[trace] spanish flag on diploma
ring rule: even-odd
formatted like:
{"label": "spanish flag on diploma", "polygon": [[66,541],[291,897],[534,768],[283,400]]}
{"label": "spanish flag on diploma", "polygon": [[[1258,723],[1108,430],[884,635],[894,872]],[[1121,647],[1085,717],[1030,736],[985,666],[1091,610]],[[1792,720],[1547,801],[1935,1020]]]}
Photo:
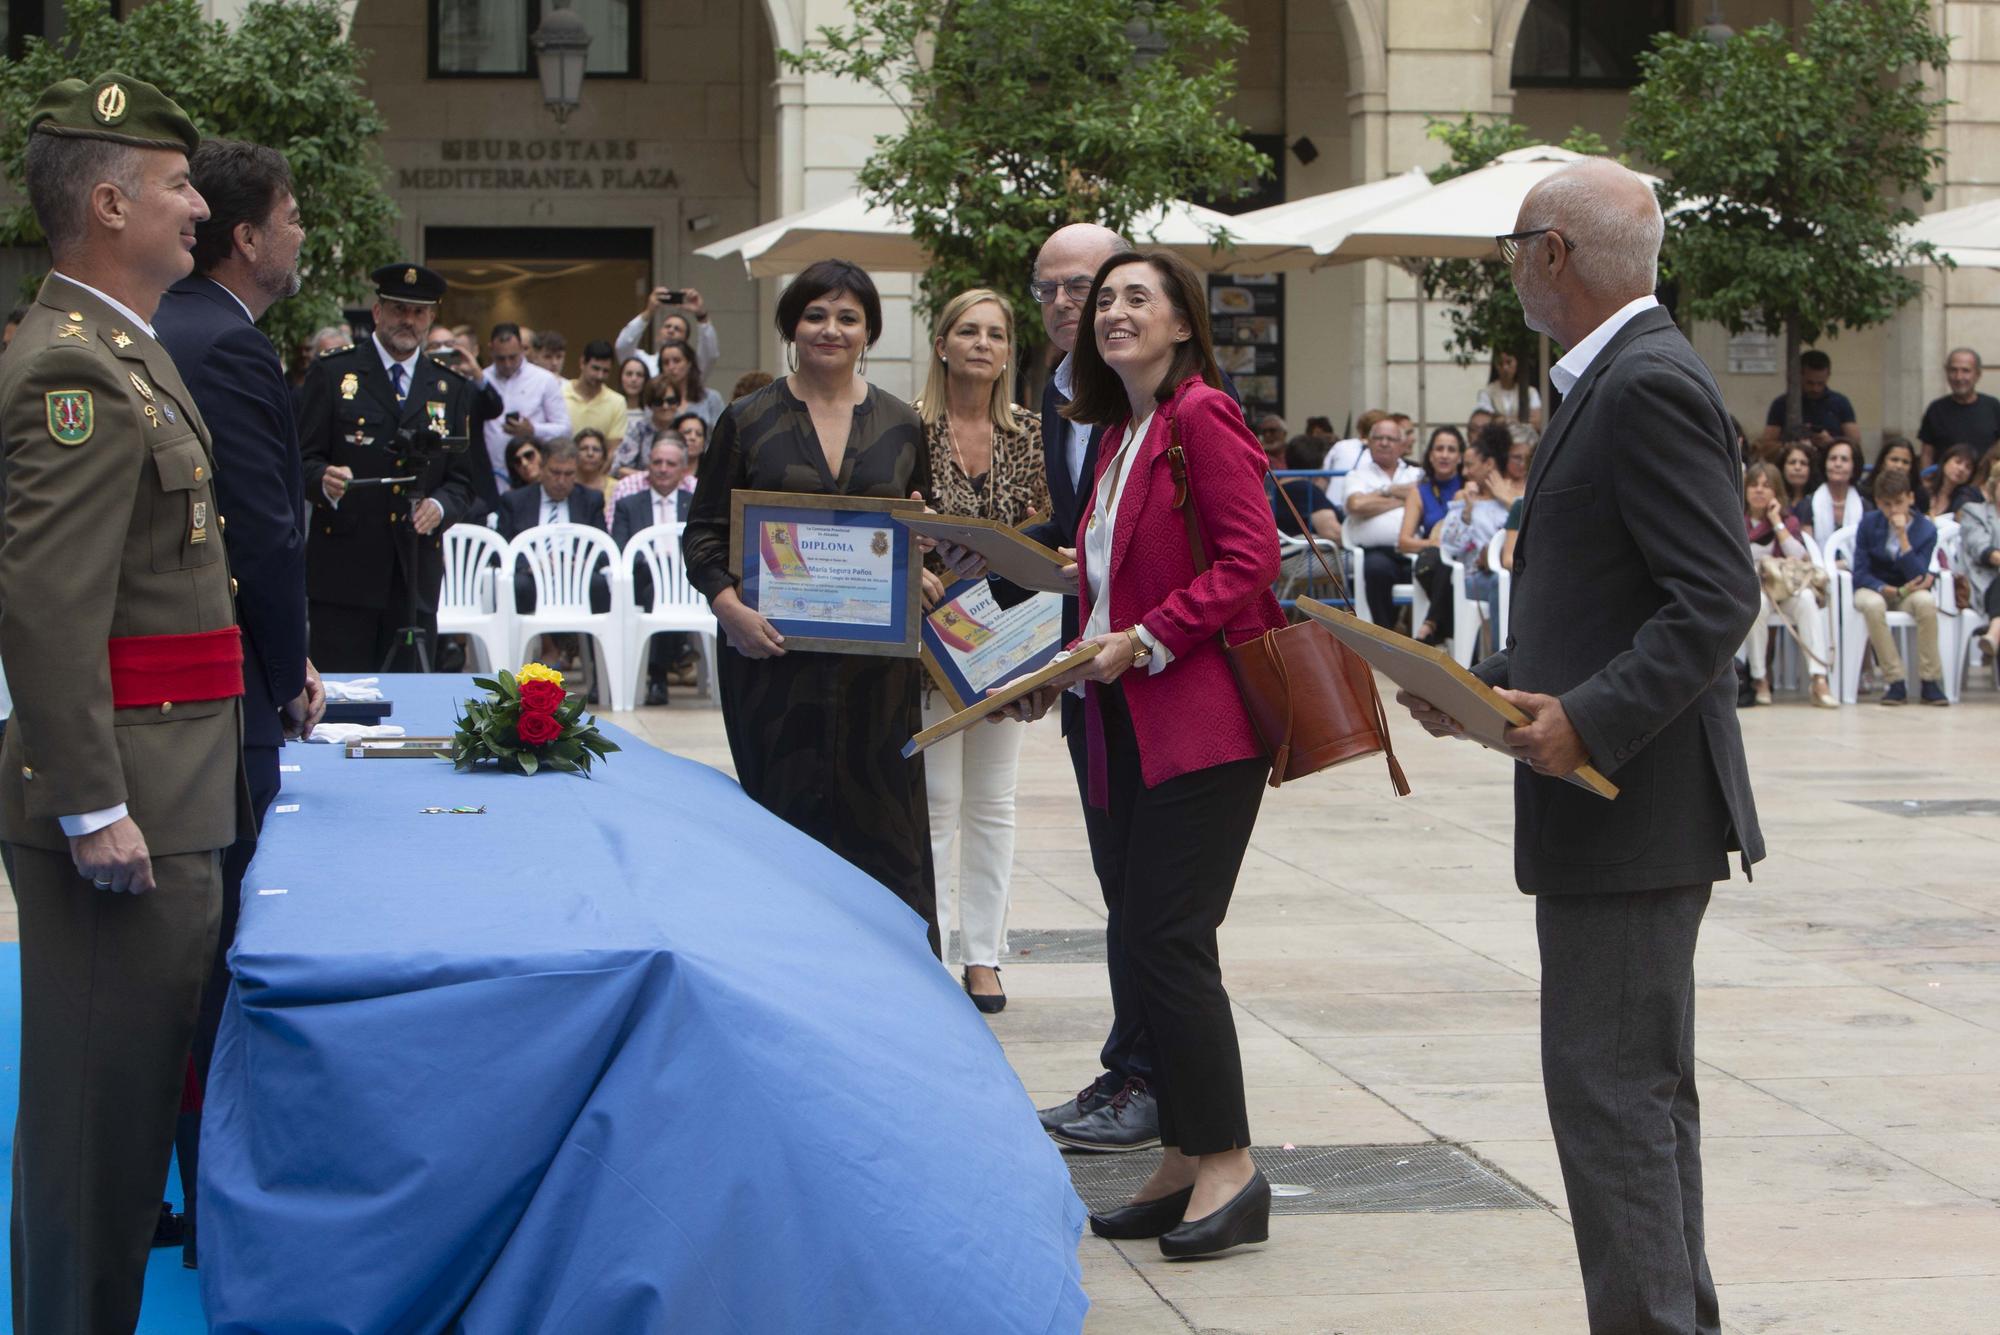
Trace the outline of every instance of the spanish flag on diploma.
{"label": "spanish flag on diploma", "polygon": [[777,580],[792,580],[811,578],[809,568],[797,547],[796,524],[782,521],[768,521],[762,524],[761,555],[765,568]]}
{"label": "spanish flag on diploma", "polygon": [[994,637],[994,630],[965,614],[956,603],[950,603],[934,612],[929,619],[942,641],[960,652],[972,652]]}

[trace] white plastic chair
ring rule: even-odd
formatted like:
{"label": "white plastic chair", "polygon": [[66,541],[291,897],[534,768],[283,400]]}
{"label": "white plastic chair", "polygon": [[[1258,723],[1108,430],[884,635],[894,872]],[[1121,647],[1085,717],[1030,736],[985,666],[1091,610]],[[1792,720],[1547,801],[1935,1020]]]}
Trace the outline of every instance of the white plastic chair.
{"label": "white plastic chair", "polygon": [[[529,646],[538,636],[571,633],[583,635],[592,647],[595,666],[593,681],[608,684],[609,708],[622,711],[633,707],[632,682],[616,667],[623,662],[623,623],[631,594],[618,549],[608,534],[594,527],[563,522],[529,528],[509,543],[506,568],[510,591],[517,564],[525,560],[535,589],[534,611],[514,610],[514,635],[518,658],[524,659]],[[595,613],[590,605],[593,575],[602,571],[610,584],[610,610]]]}
{"label": "white plastic chair", "polygon": [[[1853,605],[1854,582],[1851,570],[1841,567],[1842,560],[1852,563],[1855,531],[1842,531],[1831,536],[1822,555],[1834,597],[1839,700],[1845,704],[1857,703],[1861,663],[1868,646],[1867,621]],[[1951,667],[1960,651],[1958,632],[1959,617],[1948,574],[1941,571],[1938,553],[1944,551],[1945,530],[1940,526],[1939,542],[1928,569],[1939,576],[1931,590],[1938,607],[1939,656],[1946,669],[1944,687],[1948,698],[1956,703],[1958,674]],[[1886,624],[1898,638],[1909,689],[1914,700],[1920,687],[1919,668],[1915,650],[1915,621],[1907,612],[1889,611]],[[1955,541],[1956,523],[1949,532]]]}
{"label": "white plastic chair", "polygon": [[[699,638],[702,660],[701,685],[714,699],[718,625],[706,599],[689,583],[681,551],[682,523],[652,525],[632,535],[623,556],[632,596],[628,598],[622,634],[623,654],[619,677],[637,699],[647,671],[647,652],[651,636],[662,633],[694,633]],[[637,572],[643,567],[649,573],[653,594],[650,611],[637,605]]]}
{"label": "white plastic chair", "polygon": [[443,536],[444,577],[438,596],[437,628],[439,636],[457,634],[467,637],[469,666],[478,671],[492,673],[507,662],[506,655],[513,646],[514,600],[510,583],[503,594],[499,581],[511,579],[507,542],[486,527],[461,522],[446,529]]}
{"label": "white plastic chair", "polygon": [[[1440,557],[1451,570],[1454,633],[1451,639],[1451,655],[1460,665],[1468,668],[1477,660],[1481,628],[1486,624],[1487,607],[1484,600],[1469,595],[1467,588],[1467,568],[1441,549]],[[1492,557],[1492,564],[1497,570],[1497,554]],[[1494,550],[1489,542],[1488,551]]]}
{"label": "white plastic chair", "polygon": [[[1802,687],[1802,677],[1810,676],[1814,670],[1825,672],[1831,680],[1837,669],[1839,630],[1834,608],[1834,583],[1830,577],[1825,606],[1820,607],[1817,614],[1826,628],[1825,641],[1828,647],[1829,661],[1826,665],[1811,664],[1791,626],[1778,615],[1768,596],[1760,591],[1759,596],[1766,614],[1766,631],[1779,631],[1777,651],[1772,657],[1770,671],[1772,684],[1792,688]],[[1826,560],[1818,543],[1810,533],[1801,533],[1800,538],[1806,549],[1806,560],[1825,569]]]}
{"label": "white plastic chair", "polygon": [[1502,558],[1507,529],[1494,534],[1486,550],[1488,568],[1497,574],[1498,584],[1496,599],[1498,610],[1498,619],[1493,640],[1493,652],[1500,652],[1506,648],[1509,634],[1512,572],[1503,565]]}

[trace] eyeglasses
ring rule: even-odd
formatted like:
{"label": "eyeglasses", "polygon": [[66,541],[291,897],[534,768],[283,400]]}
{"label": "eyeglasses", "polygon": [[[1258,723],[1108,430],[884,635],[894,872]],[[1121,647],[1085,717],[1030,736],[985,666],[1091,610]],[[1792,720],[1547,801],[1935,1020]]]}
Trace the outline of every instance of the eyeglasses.
{"label": "eyeglasses", "polygon": [[1076,276],[1060,282],[1050,279],[1037,279],[1030,282],[1029,291],[1037,303],[1044,305],[1052,303],[1059,291],[1067,295],[1072,301],[1080,304],[1088,300],[1094,283],[1094,277]]}
{"label": "eyeglasses", "polygon": [[1532,229],[1495,237],[1501,259],[1509,265],[1514,263],[1522,249],[1520,243],[1545,234],[1552,234],[1558,237],[1571,252],[1577,251],[1576,245],[1554,227]]}

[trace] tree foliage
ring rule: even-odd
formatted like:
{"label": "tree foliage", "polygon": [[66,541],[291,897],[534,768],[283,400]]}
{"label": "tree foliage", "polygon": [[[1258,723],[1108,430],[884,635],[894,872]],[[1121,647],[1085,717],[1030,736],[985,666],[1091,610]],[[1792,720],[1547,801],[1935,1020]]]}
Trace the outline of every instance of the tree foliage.
{"label": "tree foliage", "polygon": [[[1426,297],[1451,302],[1446,314],[1453,333],[1447,343],[1458,365],[1467,365],[1480,356],[1504,352],[1518,357],[1524,384],[1540,374],[1536,363],[1537,337],[1528,327],[1506,265],[1498,260],[1435,260],[1424,263],[1418,276]],[[1426,133],[1449,148],[1451,159],[1428,174],[1434,185],[1479,169],[1505,153],[1539,142],[1528,128],[1508,119],[1479,118],[1469,115],[1457,122],[1430,119]],[[1560,147],[1579,153],[1602,156],[1608,149],[1599,135],[1574,127]]]}
{"label": "tree foliage", "polygon": [[[1245,142],[1238,122],[1216,112],[1234,93],[1235,65],[1229,54],[1247,34],[1212,0],[853,0],[851,25],[818,30],[818,46],[780,57],[792,68],[848,78],[876,88],[905,111],[901,132],[880,137],[858,180],[872,198],[908,220],[933,262],[923,281],[926,305],[933,314],[956,292],[978,285],[1022,295],[1037,248],[1059,225],[1088,220],[1123,230],[1149,209],[1176,198],[1232,199],[1270,170],[1269,160]],[[1025,320],[1019,338],[1031,344],[1042,336],[1036,321]]]}
{"label": "tree foliage", "polygon": [[1898,267],[1938,258],[1932,246],[1905,242],[1900,230],[1917,219],[1907,201],[1933,195],[1929,175],[1944,160],[1933,133],[1946,101],[1935,91],[1948,59],[1948,40],[1936,33],[1928,0],[1819,0],[1796,39],[1773,23],[1722,42],[1662,35],[1641,59],[1644,81],[1634,94],[1625,136],[1632,153],[1657,165],[1668,179],[1661,193],[1669,218],[1667,254],[1687,314],[1742,332],[1753,328],[1786,335],[1789,424],[1795,433],[1802,418],[1798,355],[1802,343],[1885,321],[1922,287]]}
{"label": "tree foliage", "polygon": [[[386,125],[361,89],[360,68],[366,56],[344,34],[339,0],[251,0],[235,28],[203,20],[199,0],[158,0],[121,21],[113,16],[108,0],[66,0],[66,36],[53,43],[31,38],[20,61],[0,59],[0,167],[14,187],[23,188],[27,113],[45,87],[68,76],[90,79],[111,68],[154,83],[183,107],[204,137],[221,136],[262,143],[286,153],[306,227],[300,295],[272,306],[261,324],[286,355],[315,327],[338,320],[342,297],[358,290],[366,273],[394,260],[393,207],[373,145]],[[39,244],[43,239],[30,209],[23,204],[0,211],[0,244]]]}

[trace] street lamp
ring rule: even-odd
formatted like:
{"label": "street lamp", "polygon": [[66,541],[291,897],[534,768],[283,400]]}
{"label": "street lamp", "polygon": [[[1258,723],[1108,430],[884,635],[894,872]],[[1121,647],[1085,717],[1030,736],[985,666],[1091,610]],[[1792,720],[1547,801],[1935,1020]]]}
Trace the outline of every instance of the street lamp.
{"label": "street lamp", "polygon": [[580,105],[587,53],[592,40],[584,20],[569,9],[569,0],[554,0],[554,6],[529,40],[537,56],[539,76],[545,104],[554,115],[559,125],[566,123],[567,115]]}

